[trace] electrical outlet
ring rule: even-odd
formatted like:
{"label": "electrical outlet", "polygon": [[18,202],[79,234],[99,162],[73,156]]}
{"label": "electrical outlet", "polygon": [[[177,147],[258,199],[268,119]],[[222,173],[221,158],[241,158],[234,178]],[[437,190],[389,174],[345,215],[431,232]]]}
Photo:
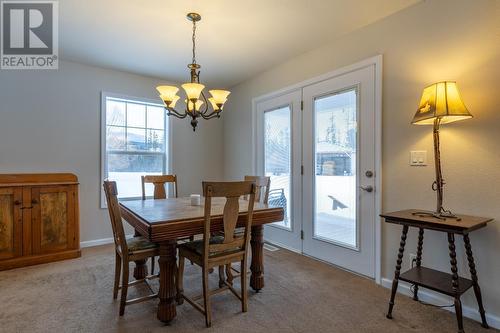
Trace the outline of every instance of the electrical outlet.
{"label": "electrical outlet", "polygon": [[409,265],[412,269],[415,265],[415,264],[417,256],[416,254],[410,253],[409,258]]}

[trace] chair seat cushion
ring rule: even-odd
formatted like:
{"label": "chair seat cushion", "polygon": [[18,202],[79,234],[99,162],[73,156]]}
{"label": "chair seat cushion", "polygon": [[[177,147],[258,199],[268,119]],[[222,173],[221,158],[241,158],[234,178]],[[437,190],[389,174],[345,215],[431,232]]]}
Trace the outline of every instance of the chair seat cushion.
{"label": "chair seat cushion", "polygon": [[137,236],[139,237],[134,237],[130,239],[127,239],[127,244],[129,252],[133,252],[145,250],[149,249],[153,249],[158,247],[158,244],[150,242],[145,238],[141,236]]}
{"label": "chair seat cushion", "polygon": [[[204,244],[202,238],[201,240],[197,240],[180,244],[179,247],[182,247],[187,249],[200,255],[202,254]],[[221,235],[217,235],[210,238],[210,244],[219,244],[223,243],[224,239],[225,238]]]}

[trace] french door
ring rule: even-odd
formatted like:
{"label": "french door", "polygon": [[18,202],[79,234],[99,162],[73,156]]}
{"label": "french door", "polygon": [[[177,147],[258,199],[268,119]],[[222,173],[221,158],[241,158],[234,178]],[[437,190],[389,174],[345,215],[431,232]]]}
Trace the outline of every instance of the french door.
{"label": "french door", "polygon": [[271,205],[283,206],[285,210],[285,216],[284,220],[265,227],[265,234],[267,238],[276,244],[297,251],[302,251],[301,232],[302,228],[301,217],[301,163],[302,159],[301,144],[301,90],[296,90],[259,103],[256,107],[257,115],[257,173],[263,175],[270,176],[271,180],[269,195],[269,201]]}
{"label": "french door", "polygon": [[375,63],[321,81],[311,82],[296,90],[256,102],[256,172],[272,177],[269,204],[285,206],[285,221],[266,226],[265,240],[336,265],[371,278],[375,278],[375,230],[376,212],[375,197],[376,171],[375,105],[376,101],[375,86]]}
{"label": "french door", "polygon": [[375,239],[374,235],[375,215],[375,172],[375,112],[374,68],[371,66],[305,87],[303,91],[304,108],[303,117],[303,228],[304,232],[303,249],[304,253],[369,277],[374,278],[375,266]]}

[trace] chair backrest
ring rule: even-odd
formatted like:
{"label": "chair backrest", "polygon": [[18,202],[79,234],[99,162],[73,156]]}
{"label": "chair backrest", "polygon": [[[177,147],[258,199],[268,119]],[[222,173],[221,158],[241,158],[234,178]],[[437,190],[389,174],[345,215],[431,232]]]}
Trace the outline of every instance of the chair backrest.
{"label": "chair backrest", "polygon": [[127,243],[126,240],[122,220],[117,195],[117,189],[115,181],[109,181],[105,180],[103,184],[105,195],[106,197],[108,210],[110,217],[113,233],[116,249],[125,255],[128,253]]}
{"label": "chair backrest", "polygon": [[154,190],[153,199],[166,199],[167,197],[165,186],[166,183],[174,183],[174,193],[176,198],[178,196],[177,187],[177,175],[146,175],[141,177],[142,189],[142,199],[144,200],[146,199],[145,188],[145,183],[150,183],[154,185]]}
{"label": "chair backrest", "polygon": [[[242,181],[238,182],[203,182],[203,192],[205,199],[205,207],[204,246],[204,250],[203,255],[206,262],[211,254],[220,252],[236,250],[247,251],[249,245],[250,235],[250,230],[252,222],[256,189],[255,182],[251,181]],[[224,197],[226,200],[223,211],[223,217],[224,239],[222,243],[218,244],[210,244],[209,242],[211,235],[211,217],[212,197]],[[234,233],[237,223],[239,215],[239,204],[240,196],[249,196],[247,212],[247,218],[243,237],[235,237]]]}
{"label": "chair backrest", "polygon": [[248,176],[248,175],[244,177],[245,182],[246,181],[254,181],[256,185],[256,190],[255,201],[257,202],[261,202],[265,204],[269,203],[268,202],[270,186],[270,177],[264,176]]}

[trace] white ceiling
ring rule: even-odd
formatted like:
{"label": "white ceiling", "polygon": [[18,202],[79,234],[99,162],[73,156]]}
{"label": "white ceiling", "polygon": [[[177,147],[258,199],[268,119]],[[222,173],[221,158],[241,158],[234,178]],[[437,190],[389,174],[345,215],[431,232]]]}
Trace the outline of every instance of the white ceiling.
{"label": "white ceiling", "polygon": [[421,0],[178,0],[59,0],[59,15],[60,57],[64,59],[178,81],[188,81],[189,75],[186,65],[191,62],[191,24],[184,16],[194,10],[202,15],[202,21],[198,23],[197,37],[197,61],[201,66],[201,81],[217,87],[229,87],[290,58],[319,46],[344,34],[381,19]]}

